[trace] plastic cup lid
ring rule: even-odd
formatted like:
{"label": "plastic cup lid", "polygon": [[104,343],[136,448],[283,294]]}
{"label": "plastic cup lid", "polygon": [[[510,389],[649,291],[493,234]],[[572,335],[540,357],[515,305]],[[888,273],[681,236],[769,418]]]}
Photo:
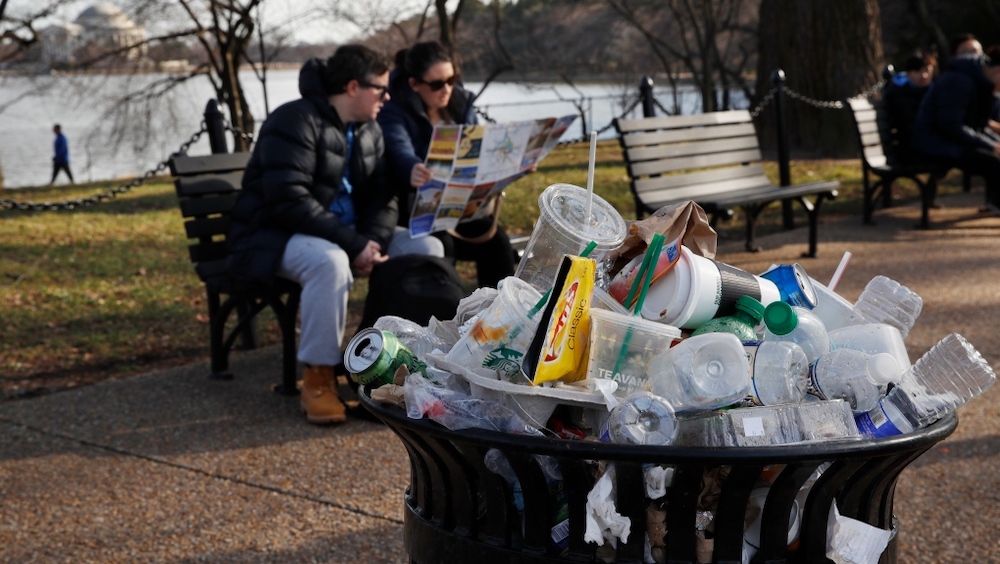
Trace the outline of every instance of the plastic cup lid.
{"label": "plastic cup lid", "polygon": [[591,209],[591,218],[585,218],[588,194],[586,189],[570,184],[554,184],[545,189],[539,197],[539,207],[542,214],[546,215],[549,222],[563,233],[585,242],[594,241],[598,247],[607,250],[618,247],[624,241],[627,231],[625,221],[617,210],[601,197],[594,193]]}

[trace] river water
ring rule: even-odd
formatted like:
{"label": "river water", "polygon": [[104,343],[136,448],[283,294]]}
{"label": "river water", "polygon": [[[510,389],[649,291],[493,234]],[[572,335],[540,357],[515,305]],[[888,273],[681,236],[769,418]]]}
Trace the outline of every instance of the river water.
{"label": "river water", "polygon": [[[0,158],[4,187],[13,188],[46,184],[51,176],[52,124],[59,123],[69,139],[72,171],[77,182],[133,177],[154,168],[199,131],[205,106],[214,95],[207,79],[199,78],[182,84],[130,114],[112,109],[116,101],[138,85],[157,85],[172,78],[167,75],[131,76],[69,76],[1,77],[0,82]],[[589,84],[571,88],[565,85],[493,82],[485,90],[476,104],[493,119],[502,122],[579,113],[582,105],[589,129],[603,129],[637,97],[636,82],[632,84]],[[298,98],[296,69],[269,72],[267,82],[268,106],[272,109],[285,102]],[[263,89],[252,73],[241,75],[254,115],[260,119],[266,116]],[[681,93],[682,114],[700,112],[700,100],[692,89]],[[209,153],[207,137],[203,137],[189,149],[189,154]],[[584,137],[580,118],[565,134],[564,139]],[[123,136],[111,137],[110,132],[117,125],[127,133]],[[599,135],[605,139],[615,136],[610,126]],[[154,125],[149,131],[133,125],[147,121]],[[480,84],[471,82],[466,87],[478,93]],[[666,105],[669,99],[664,91],[660,100]],[[640,110],[634,109],[629,115],[636,118]],[[58,182],[67,182],[62,174]]]}

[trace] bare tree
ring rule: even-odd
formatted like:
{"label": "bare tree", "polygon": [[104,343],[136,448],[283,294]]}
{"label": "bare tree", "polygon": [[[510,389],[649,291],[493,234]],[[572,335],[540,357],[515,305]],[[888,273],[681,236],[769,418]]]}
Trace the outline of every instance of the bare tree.
{"label": "bare tree", "polygon": [[746,17],[755,0],[670,0],[663,2],[648,0],[607,0],[608,4],[627,22],[640,32],[651,48],[662,69],[674,85],[679,70],[688,73],[700,94],[704,112],[728,108],[728,95],[717,96],[717,89],[737,86],[748,92],[750,87],[745,78],[753,51],[746,46],[754,38],[753,27]]}
{"label": "bare tree", "polygon": [[[879,82],[883,59],[879,5],[877,0],[842,0],[834,3],[821,0],[767,0],[760,5],[760,47],[758,71],[758,93],[771,91],[770,77],[777,68],[785,71],[787,88],[813,100],[813,103],[791,100],[786,109],[789,147],[804,153],[833,157],[855,156],[856,150],[855,131],[848,115],[815,102],[836,102],[863,92]],[[775,144],[774,123],[771,112],[763,112],[761,124],[762,144],[772,148]]]}

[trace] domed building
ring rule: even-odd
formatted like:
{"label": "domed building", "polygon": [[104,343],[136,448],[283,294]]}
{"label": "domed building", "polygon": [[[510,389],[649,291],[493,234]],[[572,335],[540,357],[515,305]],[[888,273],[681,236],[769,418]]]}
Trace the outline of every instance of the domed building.
{"label": "domed building", "polygon": [[83,10],[73,23],[57,24],[44,29],[41,34],[43,60],[49,63],[57,63],[68,64],[97,58],[104,54],[128,49],[116,54],[114,58],[132,61],[145,56],[147,49],[145,28],[136,24],[116,6],[102,1]]}

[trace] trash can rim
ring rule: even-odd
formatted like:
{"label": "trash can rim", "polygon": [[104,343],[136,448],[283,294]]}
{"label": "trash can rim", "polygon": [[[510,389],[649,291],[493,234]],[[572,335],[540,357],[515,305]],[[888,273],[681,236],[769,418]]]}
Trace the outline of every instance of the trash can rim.
{"label": "trash can rim", "polygon": [[957,414],[951,413],[935,423],[911,433],[888,438],[832,441],[815,443],[761,447],[709,447],[629,445],[517,435],[477,429],[453,431],[428,419],[410,419],[402,408],[382,405],[372,401],[364,389],[358,393],[361,404],[377,417],[390,426],[456,442],[501,449],[514,449],[535,454],[581,459],[602,459],[641,463],[680,464],[698,460],[708,464],[742,464],[755,463],[768,464],[810,461],[860,458],[923,450],[946,438],[957,428],[958,420]]}

